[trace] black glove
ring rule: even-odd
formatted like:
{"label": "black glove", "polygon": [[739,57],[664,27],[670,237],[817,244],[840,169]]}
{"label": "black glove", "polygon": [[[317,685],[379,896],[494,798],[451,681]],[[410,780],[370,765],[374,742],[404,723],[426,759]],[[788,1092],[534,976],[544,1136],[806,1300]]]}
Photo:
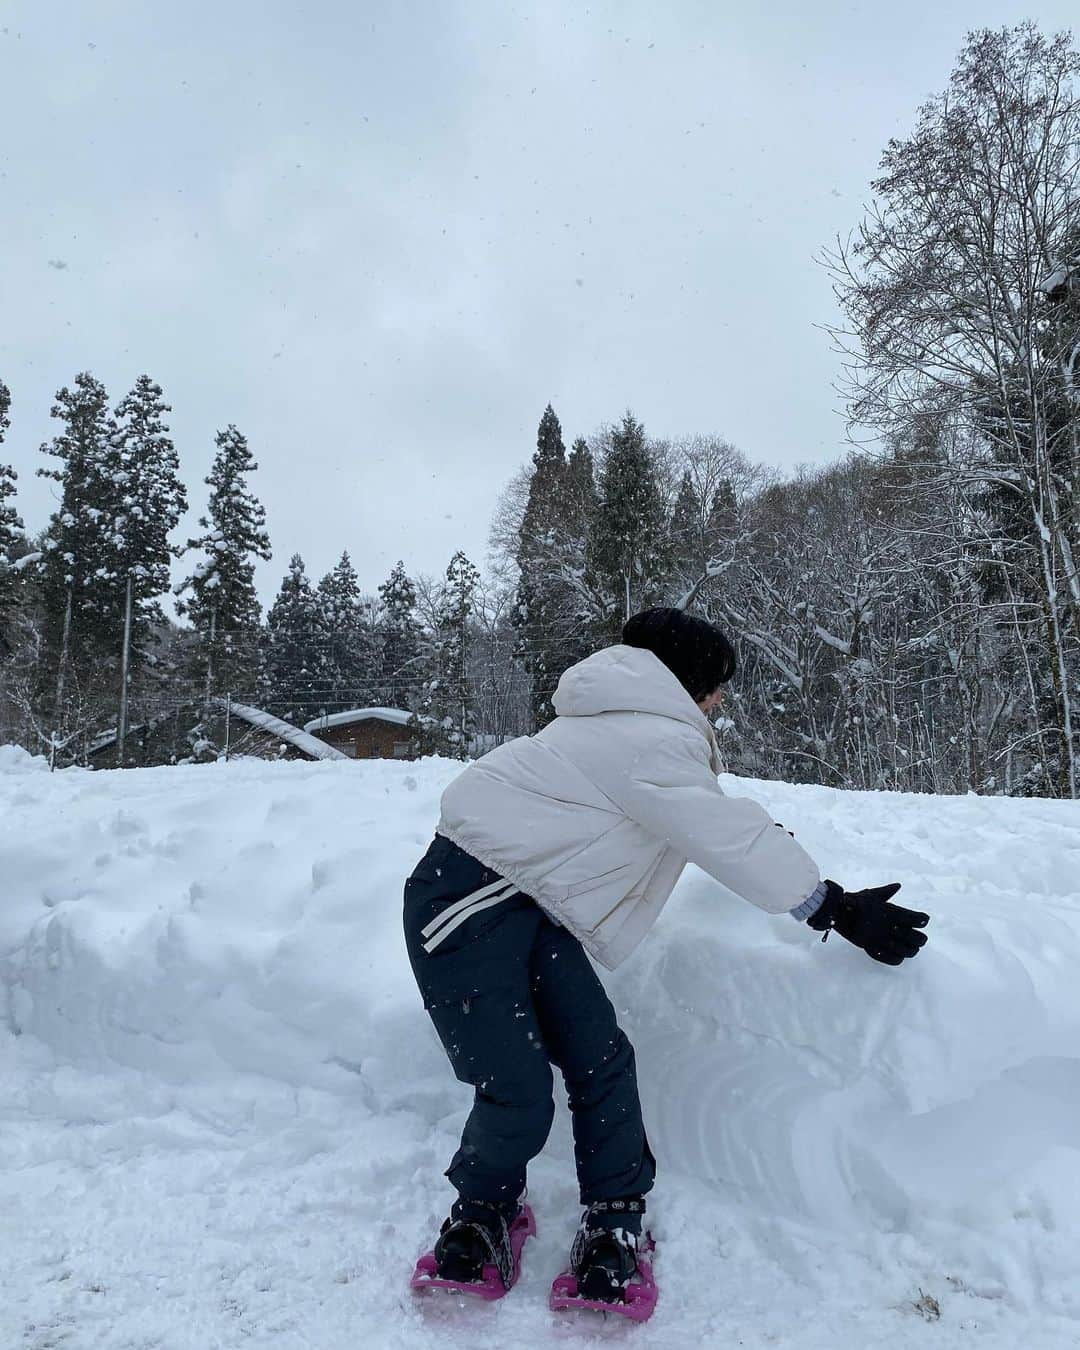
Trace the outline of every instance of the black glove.
{"label": "black glove", "polygon": [[900,882],[847,894],[836,882],[826,880],[826,896],[820,907],[807,921],[810,927],[825,934],[823,942],[833,929],[877,961],[894,966],[915,955],[927,941],[926,935],[918,931],[929,923],[930,915],[888,903],[889,899],[901,888]]}

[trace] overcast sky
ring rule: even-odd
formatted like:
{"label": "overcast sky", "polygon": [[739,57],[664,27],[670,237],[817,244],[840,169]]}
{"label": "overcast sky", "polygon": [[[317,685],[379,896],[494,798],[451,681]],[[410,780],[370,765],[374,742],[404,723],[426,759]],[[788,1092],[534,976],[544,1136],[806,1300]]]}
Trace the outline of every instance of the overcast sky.
{"label": "overcast sky", "polygon": [[215,430],[235,421],[261,464],[253,485],[266,506],[275,559],[259,567],[260,596],[269,603],[295,550],[316,579],[348,547],[365,588],[374,590],[400,556],[410,571],[441,572],[457,547],[483,565],[492,506],[504,483],[531,454],[543,405],[554,403],[568,443],[631,408],[654,436],[715,432],[780,468],[837,457],[845,432],[833,387],[839,364],[819,326],[834,317],[830,288],[814,255],[858,220],[885,141],[910,130],[919,103],[944,86],[967,30],[1034,18],[1048,32],[1068,26],[1076,0],[1039,0],[1023,10],[996,0],[909,0],[903,5],[652,0],[648,3],[364,3],[357,0],[187,0],[181,5],[114,0],[0,0],[0,376],[12,389],[12,428],[0,455],[20,473],[18,504],[31,531],[46,524],[57,485],[35,477],[55,390],[89,368],[117,401],[145,370],[163,385],[193,509],[184,538],[202,509]]}

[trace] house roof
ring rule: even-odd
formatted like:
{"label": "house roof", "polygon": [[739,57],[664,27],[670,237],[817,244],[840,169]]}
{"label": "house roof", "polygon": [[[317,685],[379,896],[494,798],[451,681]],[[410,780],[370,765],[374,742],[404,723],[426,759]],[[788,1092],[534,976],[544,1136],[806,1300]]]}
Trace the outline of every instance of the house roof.
{"label": "house roof", "polygon": [[304,732],[314,732],[367,720],[377,720],[403,726],[408,724],[412,716],[410,712],[399,709],[383,707],[366,707],[328,714],[315,718],[304,725]]}
{"label": "house roof", "polygon": [[[168,711],[140,723],[131,725],[127,729],[127,735],[133,739],[143,733],[153,732],[156,728],[169,720],[173,715],[174,709]],[[99,734],[88,744],[86,752],[88,756],[92,756],[115,744],[118,739],[118,728],[114,727]]]}
{"label": "house roof", "polygon": [[[329,760],[349,759],[343,752],[290,723],[258,708],[216,696],[212,701],[220,710],[228,709],[233,716],[290,744],[312,759]],[[112,728],[96,737],[89,745],[87,753],[93,756],[117,742],[117,728]],[[128,734],[133,736],[141,732],[153,730],[173,714],[170,712],[128,729]]]}
{"label": "house roof", "polygon": [[[348,759],[346,755],[336,748],[281,719],[258,708],[231,701],[228,706],[232,715],[283,740],[314,759],[327,760]],[[226,707],[226,699],[217,698],[213,701],[220,707]]]}

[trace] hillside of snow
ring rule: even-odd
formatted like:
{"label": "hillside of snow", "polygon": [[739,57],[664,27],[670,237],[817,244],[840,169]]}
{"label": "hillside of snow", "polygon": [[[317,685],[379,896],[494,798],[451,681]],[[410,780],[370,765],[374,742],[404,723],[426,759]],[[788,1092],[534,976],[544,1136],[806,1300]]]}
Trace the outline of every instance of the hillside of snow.
{"label": "hillside of snow", "polygon": [[120,772],[46,771],[43,761],[0,747],[0,1213],[0,1345],[6,1350],[207,1350],[245,1346],[323,1350],[597,1344],[613,1339],[648,1347],[993,1347],[1058,1348],[1080,1344],[1080,809],[1066,802],[857,793],[724,779],[726,789],[757,796],[819,860],[823,871],[853,887],[901,879],[900,901],[932,912],[929,948],[898,971],[877,965],[835,936],[826,944],[786,916],[768,918],[690,868],[644,947],[606,981],[637,1051],[648,1129],[660,1170],[648,1217],[659,1244],[660,1305],[651,1324],[562,1320],[545,1306],[578,1217],[566,1105],[529,1182],[539,1227],[517,1289],[495,1306],[408,1292],[408,1276],[453,1198],[443,1175],[468,1106],[469,1090],[454,1079],[411,979],[399,928],[402,882],[431,839],[440,791],[458,767],[446,761],[223,764]]}

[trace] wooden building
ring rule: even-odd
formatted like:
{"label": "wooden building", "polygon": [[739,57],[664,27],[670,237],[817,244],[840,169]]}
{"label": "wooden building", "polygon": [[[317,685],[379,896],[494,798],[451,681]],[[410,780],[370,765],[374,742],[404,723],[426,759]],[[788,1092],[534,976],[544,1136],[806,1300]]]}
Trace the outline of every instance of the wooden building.
{"label": "wooden building", "polygon": [[411,735],[408,726],[411,714],[405,710],[380,707],[368,707],[327,714],[306,723],[303,730],[351,758],[380,758],[411,759],[416,757],[410,748]]}

